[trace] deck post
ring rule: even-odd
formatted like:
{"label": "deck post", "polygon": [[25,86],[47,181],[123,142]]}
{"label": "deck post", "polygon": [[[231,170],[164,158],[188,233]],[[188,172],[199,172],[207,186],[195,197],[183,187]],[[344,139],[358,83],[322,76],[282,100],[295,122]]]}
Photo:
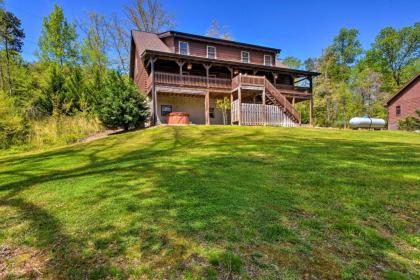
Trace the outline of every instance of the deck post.
{"label": "deck post", "polygon": [[234,101],[233,98],[234,98],[233,96],[233,92],[231,92],[230,95],[231,107],[231,111],[230,109],[231,113],[231,125],[233,125],[233,107],[232,109],[233,101]]}
{"label": "deck post", "polygon": [[313,126],[313,92],[312,87],[313,89],[313,84],[312,77],[309,78],[310,89],[309,89],[311,94],[309,107],[309,111],[310,125]]}
{"label": "deck post", "polygon": [[207,87],[209,87],[209,69],[211,68],[211,64],[203,64],[204,67],[206,71],[206,77],[207,83]]}
{"label": "deck post", "polygon": [[178,64],[179,68],[179,74],[182,75],[183,66],[185,63],[185,61],[183,61],[177,60],[176,63]]}
{"label": "deck post", "polygon": [[292,104],[294,108],[295,105],[295,97],[292,98]]}
{"label": "deck post", "polygon": [[266,89],[265,91],[266,85],[266,79],[264,79],[264,86],[262,94],[262,99],[263,119],[264,117],[263,122],[264,126],[268,125],[267,124],[267,120],[266,105]]}
{"label": "deck post", "polygon": [[152,125],[156,125],[160,124],[160,119],[158,118],[157,103],[157,94],[155,84],[155,75],[154,77],[155,71],[155,64],[156,58],[152,58],[150,62],[151,62],[151,66],[152,84],[152,119],[151,121]]}
{"label": "deck post", "polygon": [[209,64],[203,64],[204,68],[205,66],[206,74],[206,81],[207,91],[205,97],[205,121],[206,125],[210,125],[210,94],[209,89],[210,85],[209,80],[209,70],[211,67],[211,65]]}
{"label": "deck post", "polygon": [[234,71],[232,67],[227,67],[227,68],[230,72],[231,76],[230,74],[232,80],[233,78],[233,71]]}
{"label": "deck post", "polygon": [[242,112],[242,105],[241,98],[242,100],[241,91],[241,75],[242,75],[240,72],[239,77],[238,94],[238,125],[240,126],[242,125],[241,110]]}
{"label": "deck post", "polygon": [[210,106],[209,102],[210,98],[210,93],[208,90],[205,95],[205,123],[206,125],[210,125]]}
{"label": "deck post", "polygon": [[311,95],[309,102],[310,100],[309,107],[309,111],[310,125],[313,126],[313,98]]}

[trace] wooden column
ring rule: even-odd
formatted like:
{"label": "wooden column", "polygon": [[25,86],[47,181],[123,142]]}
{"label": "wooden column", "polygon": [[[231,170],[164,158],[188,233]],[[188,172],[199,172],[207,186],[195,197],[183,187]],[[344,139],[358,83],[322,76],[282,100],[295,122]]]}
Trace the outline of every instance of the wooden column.
{"label": "wooden column", "polygon": [[310,125],[313,126],[313,98],[311,95],[309,107],[309,111]]}
{"label": "wooden column", "polygon": [[228,67],[226,68],[230,71],[231,77],[232,80],[233,78],[234,73],[233,75],[234,72],[232,71],[234,71],[232,67]]}
{"label": "wooden column", "polygon": [[264,86],[262,94],[262,101],[263,115],[264,121],[263,119],[264,127],[267,123],[267,119],[266,108],[266,92],[265,88],[266,88],[265,82],[266,84],[266,79],[264,79]]}
{"label": "wooden column", "polygon": [[209,103],[210,97],[210,93],[208,90],[205,95],[205,123],[206,125],[210,125],[210,101]]}
{"label": "wooden column", "polygon": [[313,84],[312,77],[309,77],[310,91],[311,94],[310,101],[309,107],[310,105],[309,111],[310,125],[312,126],[314,125],[313,120],[313,91],[312,93]]}
{"label": "wooden column", "polygon": [[149,61],[151,62],[151,66],[152,84],[152,119],[151,121],[152,125],[156,125],[160,124],[160,120],[158,116],[157,105],[157,95],[155,83],[155,75],[154,77],[155,71],[155,64],[156,58],[153,58]]}
{"label": "wooden column", "polygon": [[232,91],[230,95],[231,107],[231,125],[233,125],[233,113],[232,106],[234,99],[233,101],[234,96],[233,98],[233,93]]}
{"label": "wooden column", "polygon": [[295,97],[292,98],[292,104],[294,108],[295,105]]}
{"label": "wooden column", "polygon": [[179,74],[182,75],[182,72],[183,66],[185,63],[185,61],[179,61],[179,60],[175,62],[178,64],[179,68]]}
{"label": "wooden column", "polygon": [[209,87],[209,69],[210,69],[212,65],[208,64],[203,64],[204,67],[206,71],[206,77],[207,83],[207,87]]}
{"label": "wooden column", "polygon": [[210,88],[209,79],[209,70],[211,67],[211,65],[207,64],[203,64],[203,65],[206,70],[206,79],[207,91],[205,97],[205,121],[206,125],[210,125],[210,95],[209,86]]}
{"label": "wooden column", "polygon": [[242,106],[241,97],[242,99],[241,92],[241,74],[242,76],[241,72],[239,75],[240,77],[239,77],[238,94],[238,125],[242,125],[241,112],[242,114]]}

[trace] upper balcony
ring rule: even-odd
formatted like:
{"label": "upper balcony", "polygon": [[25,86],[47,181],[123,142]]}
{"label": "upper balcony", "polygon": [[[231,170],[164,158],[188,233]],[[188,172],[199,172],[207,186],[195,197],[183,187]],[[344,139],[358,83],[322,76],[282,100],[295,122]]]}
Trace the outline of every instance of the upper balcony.
{"label": "upper balcony", "polygon": [[[153,74],[149,75],[147,82],[147,91],[149,92],[151,88],[153,78],[154,78],[155,84],[160,86],[177,87],[181,87],[201,89],[206,89],[220,91],[231,91],[232,87],[232,80],[224,78],[218,78],[193,75],[183,75],[171,73],[159,72],[155,72],[154,77]],[[311,93],[310,88],[281,84],[276,84],[275,86],[280,92],[286,96],[302,98],[310,97]],[[254,85],[258,81],[252,81]],[[248,76],[251,77],[257,78],[254,76]]]}
{"label": "upper balcony", "polygon": [[[179,87],[194,88],[199,88],[203,89],[208,88],[212,90],[222,90],[231,91],[231,79],[217,78],[211,77],[207,78],[204,76],[188,75],[184,75],[169,73],[159,72],[155,72],[154,76],[154,80],[156,85],[167,86]],[[153,75],[150,75],[148,79],[147,86],[149,92],[152,83]]]}

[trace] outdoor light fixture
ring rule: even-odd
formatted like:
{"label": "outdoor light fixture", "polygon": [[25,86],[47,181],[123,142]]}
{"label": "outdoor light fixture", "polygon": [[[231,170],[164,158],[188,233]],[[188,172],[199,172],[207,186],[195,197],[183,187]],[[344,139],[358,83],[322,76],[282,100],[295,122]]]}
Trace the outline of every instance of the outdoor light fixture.
{"label": "outdoor light fixture", "polygon": [[190,70],[192,69],[192,64],[190,63],[187,64],[187,69]]}
{"label": "outdoor light fixture", "polygon": [[275,73],[274,78],[277,79],[278,77],[277,73],[276,75]]}
{"label": "outdoor light fixture", "polygon": [[236,76],[238,74],[238,70],[235,70],[234,73]]}

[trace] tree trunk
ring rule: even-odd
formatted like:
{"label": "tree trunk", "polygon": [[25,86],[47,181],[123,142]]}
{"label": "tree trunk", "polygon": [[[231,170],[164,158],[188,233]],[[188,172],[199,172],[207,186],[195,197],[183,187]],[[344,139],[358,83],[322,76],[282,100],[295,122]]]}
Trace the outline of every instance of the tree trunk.
{"label": "tree trunk", "polygon": [[1,61],[0,63],[0,84],[1,82],[0,87],[0,89],[4,90],[5,89],[4,87],[5,83],[4,78],[3,63]]}
{"label": "tree trunk", "polygon": [[5,42],[6,60],[6,65],[7,77],[9,89],[9,95],[11,96],[13,95],[12,88],[11,78],[10,71],[10,61],[8,45],[7,40]]}

